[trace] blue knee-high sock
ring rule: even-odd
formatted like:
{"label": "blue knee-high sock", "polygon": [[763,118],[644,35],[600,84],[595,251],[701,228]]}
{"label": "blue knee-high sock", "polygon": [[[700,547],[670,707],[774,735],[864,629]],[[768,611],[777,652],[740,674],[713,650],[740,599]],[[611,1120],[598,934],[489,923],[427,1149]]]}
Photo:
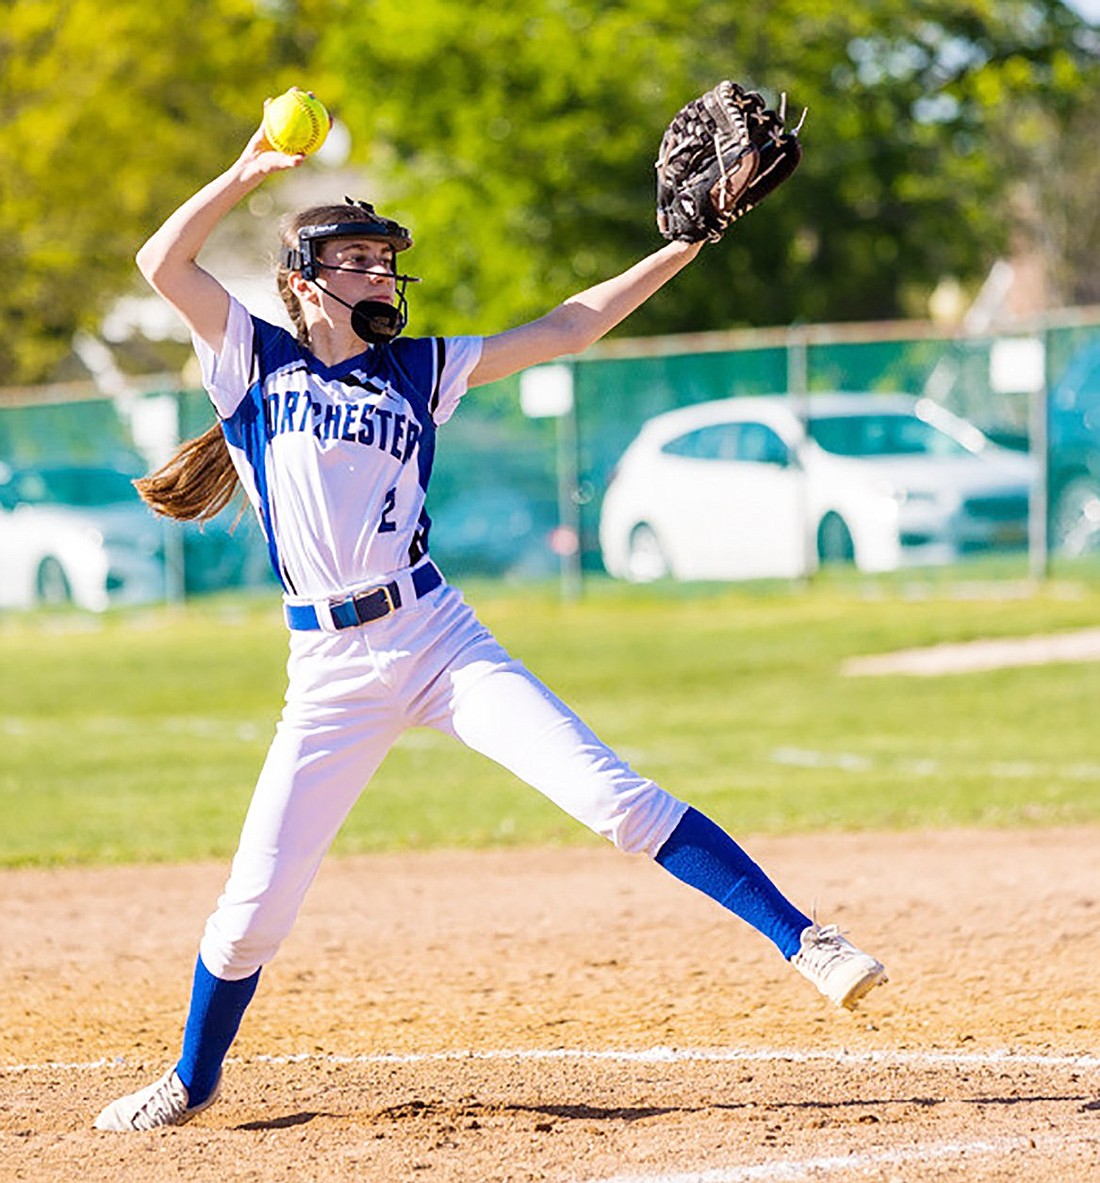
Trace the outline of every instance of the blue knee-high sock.
{"label": "blue knee-high sock", "polygon": [[185,1028],[182,1053],[176,1068],[177,1074],[188,1091],[189,1106],[199,1105],[208,1098],[216,1085],[224,1058],[238,1030],[244,1013],[255,992],[260,974],[260,969],[248,978],[235,981],[220,980],[208,971],[200,957],[196,963],[190,1006]]}
{"label": "blue knee-high sock", "polygon": [[785,958],[790,959],[800,949],[800,933],[812,923],[783,896],[762,870],[723,830],[694,808],[690,807],[656,856],[656,861],[677,878],[703,892],[746,921],[775,943]]}

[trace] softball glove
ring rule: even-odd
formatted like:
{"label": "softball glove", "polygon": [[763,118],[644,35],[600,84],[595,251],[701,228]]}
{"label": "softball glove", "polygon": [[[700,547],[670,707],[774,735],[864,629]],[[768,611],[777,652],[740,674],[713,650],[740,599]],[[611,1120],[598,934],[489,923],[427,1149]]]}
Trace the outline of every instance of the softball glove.
{"label": "softball glove", "polygon": [[763,96],[727,79],[686,105],[675,115],[663,137],[657,162],[657,224],[660,232],[668,241],[718,241],[730,224],[743,216],[791,176],[802,159],[802,147],[798,135],[803,121],[790,131],[785,130],[786,96],[782,96],[778,110],[768,108]]}

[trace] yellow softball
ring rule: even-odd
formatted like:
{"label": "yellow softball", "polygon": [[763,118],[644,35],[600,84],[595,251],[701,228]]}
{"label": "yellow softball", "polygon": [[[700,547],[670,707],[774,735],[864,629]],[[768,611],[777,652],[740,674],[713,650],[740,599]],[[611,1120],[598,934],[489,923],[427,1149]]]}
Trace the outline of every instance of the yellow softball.
{"label": "yellow softball", "polygon": [[332,125],[332,118],[325,107],[312,92],[294,86],[284,93],[268,100],[264,107],[263,124],[264,139],[278,151],[293,155],[314,153],[323,144]]}

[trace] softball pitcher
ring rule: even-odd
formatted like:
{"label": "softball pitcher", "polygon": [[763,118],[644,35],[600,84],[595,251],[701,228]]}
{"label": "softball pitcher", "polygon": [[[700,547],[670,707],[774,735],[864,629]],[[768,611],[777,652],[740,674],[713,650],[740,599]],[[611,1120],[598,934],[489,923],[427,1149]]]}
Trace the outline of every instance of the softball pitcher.
{"label": "softball pitcher", "polygon": [[671,241],[618,276],[571,297],[538,320],[489,337],[414,338],[401,335],[408,314],[399,255],[413,244],[408,231],[360,201],[306,210],[286,224],[277,281],[296,334],[253,317],[196,259],[218,222],[267,177],[303,162],[270,148],[260,129],[233,164],[172,214],[137,254],[140,271],[189,326],[218,423],[139,485],[146,500],[161,514],[182,519],[211,516],[242,486],[262,525],[274,569],[282,584],[290,650],[285,708],[253,795],[227,881],[201,939],[179,1061],[156,1082],[107,1106],[94,1123],[101,1130],[126,1131],[182,1124],[215,1102],[223,1064],[264,966],[286,937],[326,851],[350,809],[398,736],[409,727],[434,727],[500,763],[621,850],[647,855],[754,926],[834,1003],[849,1006],[886,977],[881,963],[852,946],[834,927],[817,926],[783,896],[741,847],[706,817],[627,765],[493,637],[431,560],[424,504],[439,430],[455,412],[468,389],[591,346],[696,257],[702,242]]}

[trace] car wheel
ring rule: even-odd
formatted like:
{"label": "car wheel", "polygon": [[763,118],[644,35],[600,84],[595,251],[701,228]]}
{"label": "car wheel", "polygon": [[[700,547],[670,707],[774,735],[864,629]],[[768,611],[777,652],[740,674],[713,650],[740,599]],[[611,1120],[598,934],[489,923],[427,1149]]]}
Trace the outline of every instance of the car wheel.
{"label": "car wheel", "polygon": [[649,525],[642,523],[635,527],[630,536],[627,559],[627,578],[633,582],[649,582],[668,577],[671,573],[671,568],[657,535]]}
{"label": "car wheel", "polygon": [[36,576],[36,595],[38,604],[45,606],[63,606],[72,603],[72,593],[68,578],[62,565],[56,558],[46,557],[40,562]]}
{"label": "car wheel", "polygon": [[1089,477],[1079,476],[1068,481],[1056,499],[1051,517],[1051,543],[1054,550],[1066,556],[1077,557],[1100,549],[1100,486]]}
{"label": "car wheel", "polygon": [[817,546],[819,562],[824,565],[852,564],[855,557],[854,545],[851,533],[845,521],[836,513],[829,513],[822,520],[817,531]]}

